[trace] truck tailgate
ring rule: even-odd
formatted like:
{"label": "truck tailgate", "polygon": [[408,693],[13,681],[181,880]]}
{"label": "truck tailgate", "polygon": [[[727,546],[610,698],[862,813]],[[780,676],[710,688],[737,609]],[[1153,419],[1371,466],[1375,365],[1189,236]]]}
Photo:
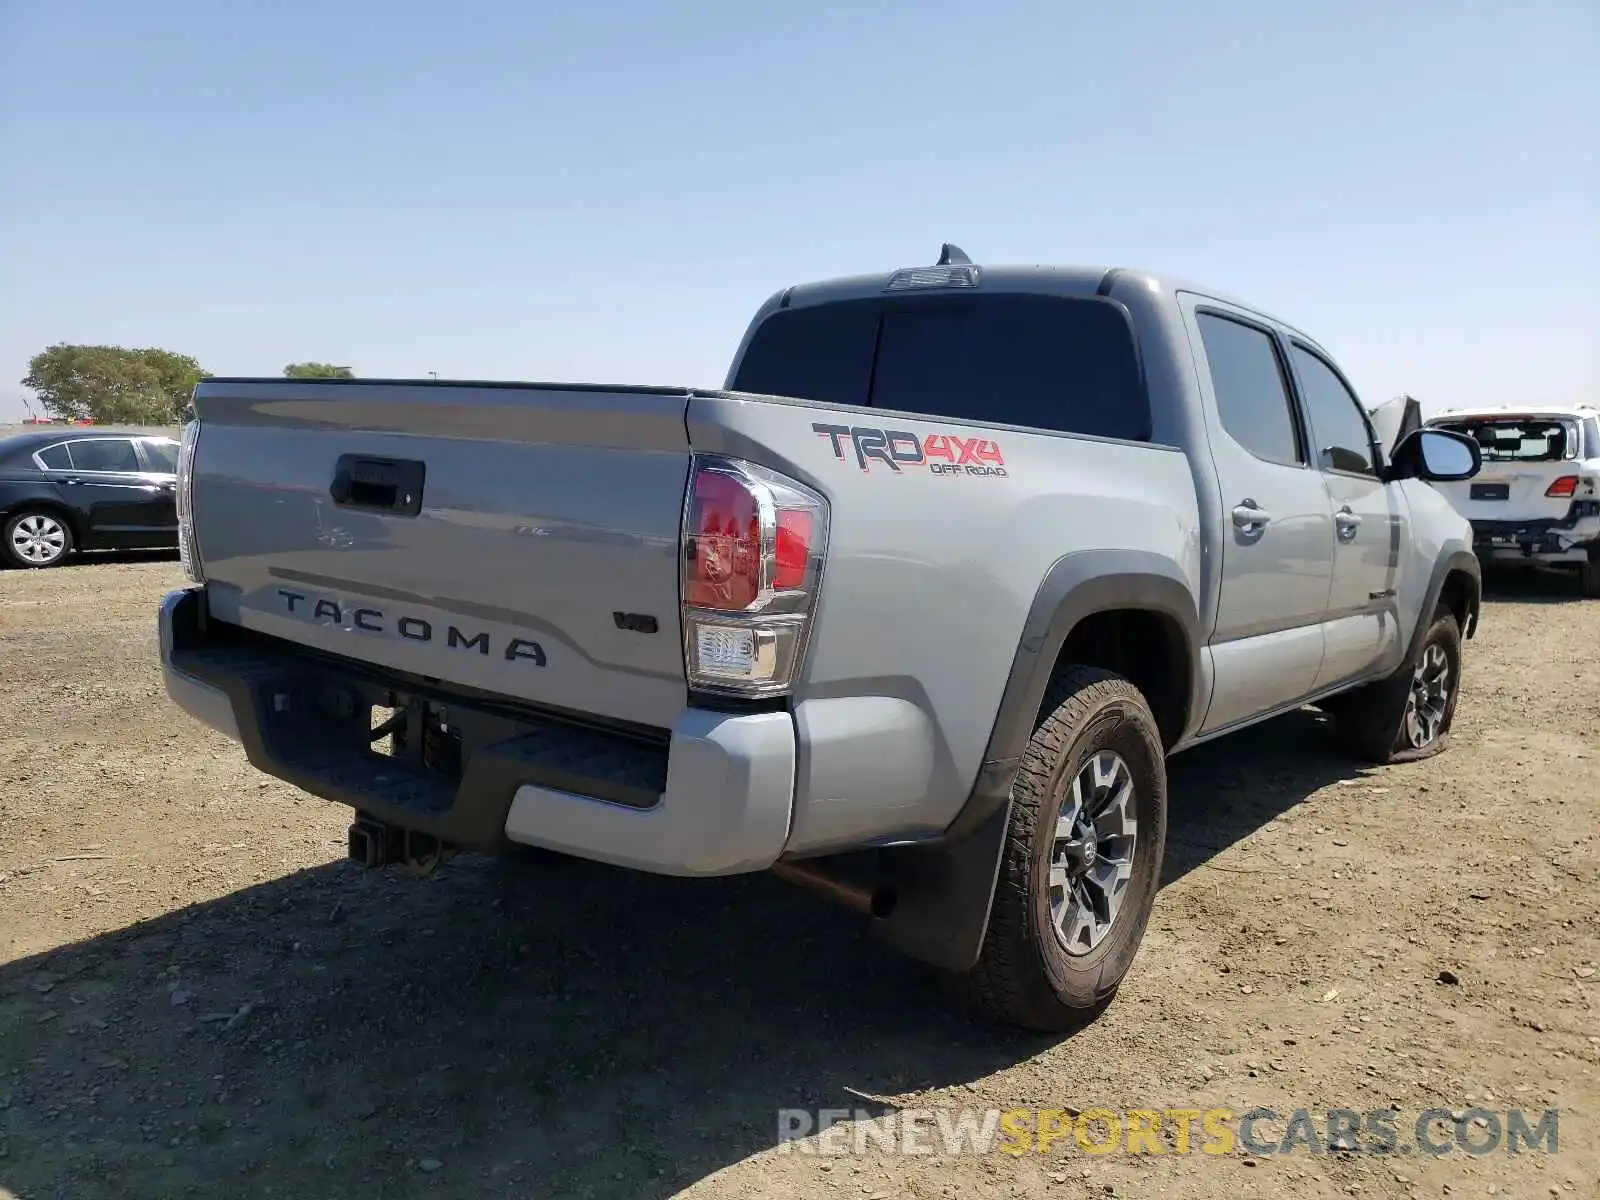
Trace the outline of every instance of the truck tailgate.
{"label": "truck tailgate", "polygon": [[206,380],[195,391],[199,431],[192,472],[196,541],[212,617],[333,654],[496,695],[655,726],[671,726],[686,700],[679,614],[678,542],[689,455],[685,390],[522,385]]}

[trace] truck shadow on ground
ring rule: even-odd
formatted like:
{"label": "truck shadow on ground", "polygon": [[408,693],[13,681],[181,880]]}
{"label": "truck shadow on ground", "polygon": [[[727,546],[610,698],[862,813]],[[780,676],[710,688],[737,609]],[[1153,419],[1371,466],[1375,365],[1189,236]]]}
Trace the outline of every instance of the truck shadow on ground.
{"label": "truck shadow on ground", "polygon": [[[663,879],[583,864],[526,865],[462,856],[424,880],[332,862],[0,969],[0,1183],[19,1195],[354,1194],[663,1196],[775,1144],[779,1109],[857,1106],[847,1087],[876,1095],[974,1081],[1037,1054],[1055,1042],[974,1023],[947,1004],[925,970],[882,950],[852,916],[768,876],[707,882]],[[1174,805],[1164,883],[1188,874],[1319,787],[1361,769],[1333,755],[1321,717],[1308,711],[1172,760]]]}
{"label": "truck shadow on ground", "polygon": [[1578,574],[1574,571],[1550,569],[1530,569],[1510,570],[1485,568],[1483,575],[1483,603],[1486,608],[1497,603],[1561,604],[1585,602]]}

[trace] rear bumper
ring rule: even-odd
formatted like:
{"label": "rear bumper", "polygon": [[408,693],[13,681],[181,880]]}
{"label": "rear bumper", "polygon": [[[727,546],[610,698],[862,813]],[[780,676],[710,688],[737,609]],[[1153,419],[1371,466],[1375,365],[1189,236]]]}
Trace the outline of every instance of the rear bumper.
{"label": "rear bumper", "polygon": [[1472,520],[1474,551],[1482,561],[1498,565],[1537,565],[1580,564],[1588,560],[1592,548],[1600,544],[1600,517],[1585,514],[1581,516],[1570,516],[1565,520],[1532,520],[1526,521]]}
{"label": "rear bumper", "polygon": [[160,644],[165,690],[174,703],[193,718],[236,741],[242,741],[231,701],[224,690],[177,667],[174,662],[174,645],[176,640],[183,638],[195,621],[197,607],[202,600],[198,589],[184,589],[168,593],[162,600],[159,622]]}
{"label": "rear bumper", "polygon": [[[387,676],[365,665],[305,654],[292,645],[258,637],[242,640],[231,627],[208,625],[203,588],[186,588],[165,596],[159,615],[165,690],[184,712],[241,743],[254,767],[316,795],[462,848],[492,851],[520,842],[653,873],[695,876],[732,874],[766,869],[779,857],[788,834],[794,802],[796,741],[793,719],[787,712],[729,714],[686,708],[670,731],[600,729],[563,716],[510,711],[485,698],[440,695],[424,683]],[[445,772],[377,755],[369,749],[371,704],[427,702],[456,733],[459,765]]]}

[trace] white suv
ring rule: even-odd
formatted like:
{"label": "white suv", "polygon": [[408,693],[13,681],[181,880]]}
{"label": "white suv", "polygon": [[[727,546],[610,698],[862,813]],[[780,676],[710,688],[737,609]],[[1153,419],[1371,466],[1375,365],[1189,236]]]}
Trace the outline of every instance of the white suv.
{"label": "white suv", "polygon": [[1435,484],[1472,523],[1474,548],[1485,567],[1556,567],[1579,571],[1584,595],[1600,599],[1600,411],[1591,406],[1536,405],[1528,406],[1447,410],[1430,418],[1425,424],[1467,434],[1476,440],[1482,452],[1482,471],[1469,481]]}

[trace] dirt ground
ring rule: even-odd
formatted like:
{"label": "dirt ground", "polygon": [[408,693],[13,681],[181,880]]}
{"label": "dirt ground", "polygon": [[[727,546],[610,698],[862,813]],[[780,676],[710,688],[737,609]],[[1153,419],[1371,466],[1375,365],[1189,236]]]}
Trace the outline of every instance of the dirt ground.
{"label": "dirt ground", "polygon": [[[1369,771],[1331,755],[1323,719],[1305,712],[1173,760],[1173,821],[1162,892],[1133,975],[1102,1019],[1067,1039],[1024,1037],[976,1024],[950,1009],[927,972],[876,947],[852,917],[770,878],[678,882],[579,865],[534,866],[460,856],[429,878],[365,872],[341,860],[348,813],[252,772],[239,749],[190,721],[165,699],[156,664],[154,608],[181,574],[171,560],[123,560],[0,574],[0,1197],[734,1197],[893,1200],[942,1197],[1589,1196],[1600,1194],[1600,923],[1600,603],[1580,601],[1568,580],[1498,585],[1468,655],[1453,748],[1428,764]],[[861,1106],[860,1093],[885,1108],[1251,1109],[1399,1108],[1401,1133],[1421,1109],[1560,1110],[1558,1148],[1484,1154],[1084,1154],[1069,1137],[1045,1155],[820,1156],[777,1149],[778,1110]]]}

